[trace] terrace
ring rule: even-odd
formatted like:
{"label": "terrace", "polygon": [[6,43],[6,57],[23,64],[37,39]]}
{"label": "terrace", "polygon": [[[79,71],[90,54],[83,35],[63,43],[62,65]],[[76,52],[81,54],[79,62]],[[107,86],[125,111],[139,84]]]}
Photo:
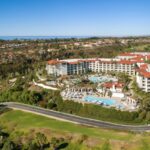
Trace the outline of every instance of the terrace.
{"label": "terrace", "polygon": [[129,96],[128,96],[123,92],[124,84],[119,82],[118,83],[118,79],[109,75],[104,76],[100,75],[90,75],[84,79],[81,77],[83,79],[78,79],[78,82],[75,82],[69,86],[61,92],[61,96],[62,96],[64,100],[71,100],[79,102],[84,104],[85,103],[91,103],[104,106],[105,107],[113,107],[117,109],[123,110],[127,110],[132,111],[137,109],[138,108],[136,100],[135,100]]}

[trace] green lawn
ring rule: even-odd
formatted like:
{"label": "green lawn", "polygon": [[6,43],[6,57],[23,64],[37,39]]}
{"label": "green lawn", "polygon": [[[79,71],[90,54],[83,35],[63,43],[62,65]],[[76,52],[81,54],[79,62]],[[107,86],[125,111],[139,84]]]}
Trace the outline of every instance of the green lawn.
{"label": "green lawn", "polygon": [[54,132],[60,133],[63,135],[68,134],[72,133],[70,134],[86,135],[91,138],[95,138],[101,141],[102,140],[109,140],[113,142],[119,141],[119,143],[122,142],[131,144],[131,146],[132,150],[134,150],[133,145],[140,147],[139,150],[145,150],[144,147],[149,147],[150,145],[148,141],[150,140],[150,135],[144,135],[120,131],[108,130],[99,128],[95,128],[84,126],[79,125],[71,123],[60,121],[53,119],[30,113],[24,112],[17,110],[11,110],[7,112],[6,112],[1,115],[0,116],[0,123],[1,125],[6,127],[6,129],[10,129],[12,127],[14,128],[13,131],[17,131],[26,132],[30,130],[31,129],[37,129],[35,130],[42,129],[46,129],[50,130]]}
{"label": "green lawn", "polygon": [[135,135],[129,134],[122,135],[122,132],[118,132],[111,130],[106,130],[98,128],[87,127],[71,123],[67,122],[60,121],[53,119],[30,113],[19,111],[21,110],[17,110],[13,111],[9,111],[5,113],[0,116],[0,124],[6,125],[9,121],[9,125],[14,124],[15,124],[17,129],[22,130],[26,130],[30,128],[47,128],[51,129],[55,131],[61,131],[62,133],[62,130],[66,132],[71,132],[76,133],[85,134],[89,136],[93,136],[103,138],[108,138],[106,139],[113,138],[119,140],[128,140],[130,139]]}

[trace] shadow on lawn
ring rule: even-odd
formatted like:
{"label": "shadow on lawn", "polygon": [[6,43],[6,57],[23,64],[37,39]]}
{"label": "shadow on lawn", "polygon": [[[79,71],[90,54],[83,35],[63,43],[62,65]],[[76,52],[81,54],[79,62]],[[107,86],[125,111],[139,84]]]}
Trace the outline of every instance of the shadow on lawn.
{"label": "shadow on lawn", "polygon": [[9,108],[5,105],[0,104],[0,115],[4,113],[12,110],[12,109]]}
{"label": "shadow on lawn", "polygon": [[58,146],[56,150],[60,150],[66,148],[68,145],[68,143],[62,143],[62,144]]}

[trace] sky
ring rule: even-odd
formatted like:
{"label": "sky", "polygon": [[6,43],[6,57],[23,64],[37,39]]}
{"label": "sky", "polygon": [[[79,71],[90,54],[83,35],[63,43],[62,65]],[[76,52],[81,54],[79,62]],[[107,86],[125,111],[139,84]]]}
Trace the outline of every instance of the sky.
{"label": "sky", "polygon": [[0,36],[123,36],[146,35],[150,35],[150,0],[0,0]]}

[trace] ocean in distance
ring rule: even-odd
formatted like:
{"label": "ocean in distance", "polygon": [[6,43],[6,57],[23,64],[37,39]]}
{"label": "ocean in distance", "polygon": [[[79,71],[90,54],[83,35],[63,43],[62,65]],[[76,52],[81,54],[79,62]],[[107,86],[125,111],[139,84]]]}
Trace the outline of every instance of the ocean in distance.
{"label": "ocean in distance", "polygon": [[70,38],[87,38],[91,36],[0,36],[0,40],[16,40],[14,39],[23,40],[30,40],[45,39],[55,39],[58,38],[56,39]]}

